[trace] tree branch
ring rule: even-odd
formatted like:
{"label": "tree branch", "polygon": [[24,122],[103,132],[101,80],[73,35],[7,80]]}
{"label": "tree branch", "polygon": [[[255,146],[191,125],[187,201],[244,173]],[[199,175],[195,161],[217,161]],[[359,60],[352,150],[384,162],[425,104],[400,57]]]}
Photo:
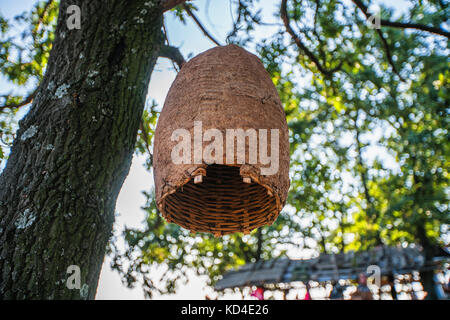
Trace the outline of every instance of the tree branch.
{"label": "tree branch", "polygon": [[296,44],[314,63],[320,72],[327,76],[331,75],[334,72],[340,69],[342,63],[336,67],[330,70],[326,69],[320,62],[318,58],[315,56],[313,52],[309,50],[306,46],[291,27],[289,17],[287,13],[287,0],[282,0],[280,10],[280,14],[287,32],[288,32]]}
{"label": "tree branch", "polygon": [[208,38],[217,45],[220,46],[222,45],[205,29],[205,28],[199,20],[185,3],[183,3],[183,7],[188,14],[194,20],[197,25],[201,30],[207,38]]}
{"label": "tree branch", "polygon": [[14,109],[22,107],[31,103],[32,103],[33,99],[34,99],[37,92],[37,89],[28,96],[21,102],[17,104],[8,104],[1,106],[0,105],[0,110],[9,109]]}
{"label": "tree branch", "polygon": [[[163,21],[162,29],[163,31],[163,35],[165,39],[165,42],[167,46],[170,46],[170,40],[169,42],[167,31],[165,26],[165,22]],[[182,68],[178,66],[177,65],[172,59],[171,62],[174,68],[178,73],[180,69]]]}
{"label": "tree branch", "polygon": [[[400,79],[404,82],[404,80],[399,73],[394,63],[390,49],[386,39],[385,38],[380,28],[376,28],[376,31],[383,45],[384,51],[389,64],[390,64],[394,73],[398,75]],[[370,18],[370,14],[369,14],[366,6],[359,0],[352,0],[364,14],[368,20]]]}
{"label": "tree branch", "polygon": [[394,63],[390,49],[386,39],[385,38],[381,30],[382,29],[376,29],[376,31],[378,35],[382,42],[384,49],[385,54],[389,64],[390,64],[394,73],[398,75],[400,79],[404,82],[405,81],[401,76],[398,71]]}
{"label": "tree branch", "polygon": [[[446,37],[450,39],[450,33],[438,27],[429,26],[416,23],[395,22],[383,19],[380,19],[380,25],[382,26],[398,28],[409,29],[415,29],[425,31]],[[370,13],[368,11],[368,7],[360,0],[352,0],[355,4],[364,14],[368,18],[370,17]]]}
{"label": "tree branch", "polygon": [[39,15],[38,20],[38,22],[32,32],[33,36],[33,38],[35,38],[40,26],[41,25],[48,10],[52,4],[53,4],[54,0],[50,0],[48,1],[47,1],[42,11],[41,15]]}
{"label": "tree branch", "polygon": [[160,49],[159,56],[162,57],[167,58],[171,60],[177,64],[180,69],[182,68],[186,61],[181,53],[178,48],[167,45],[165,45]]}
{"label": "tree branch", "polygon": [[165,12],[175,7],[176,6],[181,4],[189,0],[164,0],[160,2],[163,10],[163,12]]}
{"label": "tree branch", "polygon": [[150,163],[153,164],[153,155],[151,152],[150,147],[148,141],[148,133],[142,120],[141,120],[140,124],[140,128],[143,135],[144,135],[143,139],[145,144],[146,150],[148,152],[150,159]]}

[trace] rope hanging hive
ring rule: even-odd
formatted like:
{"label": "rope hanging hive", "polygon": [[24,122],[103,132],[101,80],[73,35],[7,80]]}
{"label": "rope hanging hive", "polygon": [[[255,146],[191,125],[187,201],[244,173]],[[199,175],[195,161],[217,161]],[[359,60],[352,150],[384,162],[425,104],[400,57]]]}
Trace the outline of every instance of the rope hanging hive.
{"label": "rope hanging hive", "polygon": [[[193,58],[182,67],[169,91],[156,128],[154,147],[154,175],[157,207],[168,222],[173,222],[193,232],[209,232],[217,236],[238,232],[247,233],[260,226],[274,222],[285,203],[289,186],[289,150],[288,129],[283,109],[276,89],[262,63],[256,56],[235,45],[228,45],[211,49]],[[250,161],[250,138],[245,139],[245,162],[236,160],[238,151],[234,153],[234,160],[226,159],[227,150],[224,146],[223,160],[208,164],[205,161],[175,164],[172,158],[172,151],[179,141],[173,139],[173,131],[182,128],[195,137],[195,124],[201,121],[202,135],[209,129],[217,129],[225,138],[227,129],[266,129],[269,133],[273,129],[278,129],[279,139],[278,169],[275,174],[267,175],[261,174],[261,168],[268,168],[267,163],[262,164],[258,155],[257,163]],[[271,140],[268,134],[267,143],[267,154],[271,156]],[[199,145],[205,148],[210,142],[204,141]],[[191,155],[195,152],[195,141],[191,146]],[[261,136],[257,136],[258,144]]]}

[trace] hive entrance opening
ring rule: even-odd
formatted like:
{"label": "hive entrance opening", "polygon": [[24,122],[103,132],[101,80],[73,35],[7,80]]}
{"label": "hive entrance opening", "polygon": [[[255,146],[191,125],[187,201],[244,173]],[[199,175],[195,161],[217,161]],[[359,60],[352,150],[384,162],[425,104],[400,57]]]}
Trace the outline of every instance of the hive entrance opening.
{"label": "hive entrance opening", "polygon": [[239,231],[247,232],[266,223],[278,213],[277,203],[275,196],[269,194],[267,189],[256,182],[245,183],[238,167],[222,165],[211,165],[206,168],[206,173],[201,182],[193,178],[164,199],[163,203],[165,216],[168,220],[194,232],[210,232],[218,236]]}

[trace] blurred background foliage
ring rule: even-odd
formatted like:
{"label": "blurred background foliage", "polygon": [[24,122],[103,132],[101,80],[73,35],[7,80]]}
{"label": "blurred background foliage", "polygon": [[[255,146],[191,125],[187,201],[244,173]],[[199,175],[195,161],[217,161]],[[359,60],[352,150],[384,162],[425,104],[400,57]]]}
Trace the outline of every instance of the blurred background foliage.
{"label": "blurred background foliage", "polygon": [[54,32],[59,6],[57,1],[43,1],[37,3],[32,9],[15,17],[14,21],[9,21],[0,15],[0,74],[12,83],[22,87],[22,92],[6,92],[0,91],[0,161],[4,162],[6,158],[5,150],[11,146],[17,126],[17,119],[16,115],[19,109],[31,103],[34,97],[36,88],[43,76],[54,38]]}
{"label": "blurred background foliage", "polygon": [[[400,13],[380,5],[381,29],[370,27],[367,21],[373,11],[369,1],[325,0],[277,0],[276,23],[277,32],[261,39],[254,36],[254,31],[270,24],[263,21],[259,0],[230,0],[234,13],[234,22],[226,39],[221,43],[235,43],[253,50],[260,57],[278,90],[285,110],[290,130],[291,156],[291,186],[287,205],[273,225],[261,228],[248,235],[236,234],[216,238],[208,234],[192,234],[176,225],[165,222],[157,212],[153,190],[146,191],[146,219],[141,229],[126,229],[121,237],[114,237],[109,248],[113,268],[119,272],[127,286],[140,284],[149,298],[154,293],[174,293],[180,284],[188,281],[188,269],[209,277],[208,285],[213,285],[225,271],[246,263],[283,256],[297,257],[307,252],[311,254],[364,250],[380,245],[422,245],[429,260],[449,241],[448,175],[449,161],[449,33],[445,31],[450,13],[448,2],[441,0],[409,0],[406,10]],[[42,77],[51,47],[58,6],[58,1],[41,1],[32,10],[16,18],[16,22],[26,26],[22,33],[7,37],[11,23],[1,17],[0,73],[16,84],[29,88],[29,94],[0,93],[1,160],[6,161],[5,150],[12,141],[17,125],[17,110],[32,101],[35,88]],[[146,169],[152,171],[152,141],[159,109],[154,102],[148,102],[144,112],[135,152],[147,156]],[[176,7],[172,12],[182,21],[192,18],[200,25],[195,13],[198,9],[194,2]],[[156,278],[152,268],[157,266],[164,268]],[[124,248],[117,244],[125,238]]]}

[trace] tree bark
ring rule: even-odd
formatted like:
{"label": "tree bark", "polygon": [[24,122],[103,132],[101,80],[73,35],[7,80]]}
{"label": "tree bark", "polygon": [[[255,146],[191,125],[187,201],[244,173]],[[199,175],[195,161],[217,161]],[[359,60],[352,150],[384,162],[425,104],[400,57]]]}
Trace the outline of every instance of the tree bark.
{"label": "tree bark", "polygon": [[[163,42],[161,30],[163,10],[159,0],[94,0],[90,1],[74,0],[68,1],[62,0],[53,48],[45,76],[39,88],[30,111],[21,122],[7,165],[0,177],[0,299],[94,299],[105,251],[112,229],[116,199],[123,182],[128,173],[135,145],[136,136],[145,102],[149,80]],[[81,7],[81,30],[69,30],[66,23],[68,18],[67,9],[71,4]],[[69,289],[66,285],[69,275],[66,269],[71,265],[78,265],[81,271],[81,290]]]}

